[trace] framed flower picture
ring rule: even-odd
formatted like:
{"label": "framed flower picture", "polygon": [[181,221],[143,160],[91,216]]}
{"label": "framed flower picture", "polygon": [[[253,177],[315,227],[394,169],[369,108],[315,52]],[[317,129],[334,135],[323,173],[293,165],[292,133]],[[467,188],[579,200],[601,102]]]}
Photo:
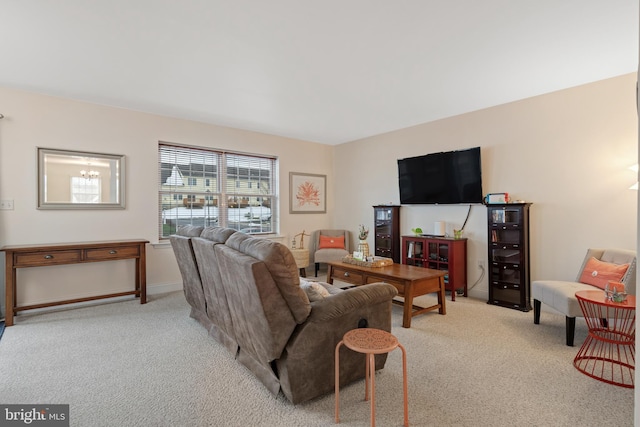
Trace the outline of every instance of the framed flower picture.
{"label": "framed flower picture", "polygon": [[294,172],[290,172],[289,176],[290,194],[290,208],[289,212],[292,214],[313,213],[326,213],[326,175],[311,174]]}

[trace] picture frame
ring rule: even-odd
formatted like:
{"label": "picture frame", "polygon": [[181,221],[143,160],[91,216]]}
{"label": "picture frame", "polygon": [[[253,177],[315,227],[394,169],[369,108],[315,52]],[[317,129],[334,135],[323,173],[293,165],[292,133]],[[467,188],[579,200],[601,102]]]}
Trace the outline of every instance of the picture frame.
{"label": "picture frame", "polygon": [[290,206],[289,213],[294,214],[326,213],[326,175],[293,172],[289,172],[289,188],[290,192],[289,205]]}

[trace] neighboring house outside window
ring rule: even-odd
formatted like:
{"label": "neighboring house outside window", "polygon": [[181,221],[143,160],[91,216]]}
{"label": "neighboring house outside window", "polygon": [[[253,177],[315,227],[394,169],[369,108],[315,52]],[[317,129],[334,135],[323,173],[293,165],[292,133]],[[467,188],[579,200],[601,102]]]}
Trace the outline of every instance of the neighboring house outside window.
{"label": "neighboring house outside window", "polygon": [[[255,155],[208,148],[183,146],[160,142],[159,147],[159,239],[167,239],[180,225],[219,226],[231,228],[253,234],[278,232],[277,216],[272,207],[278,207],[277,176],[277,158],[272,156]],[[248,185],[250,181],[255,185]]]}

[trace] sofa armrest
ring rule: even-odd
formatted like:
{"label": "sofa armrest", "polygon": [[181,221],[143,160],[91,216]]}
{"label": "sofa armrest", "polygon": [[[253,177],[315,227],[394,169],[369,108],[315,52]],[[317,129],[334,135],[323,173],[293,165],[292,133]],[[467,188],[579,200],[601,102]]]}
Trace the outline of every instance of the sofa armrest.
{"label": "sofa armrest", "polygon": [[[282,355],[276,362],[282,391],[294,403],[299,403],[333,391],[335,378],[334,369],[335,348],[346,332],[356,328],[365,320],[368,327],[391,331],[392,298],[398,293],[392,285],[384,283],[374,283],[348,289],[313,303],[311,313],[305,322],[297,326]],[[364,376],[364,355],[350,350],[344,346],[340,351],[340,384],[345,385]],[[387,353],[375,356],[375,370],[383,368],[387,357]]]}
{"label": "sofa armrest", "polygon": [[385,283],[373,283],[352,288],[346,289],[343,291],[329,296],[319,301],[312,302],[312,307],[310,316],[304,322],[324,322],[341,316],[345,313],[351,313],[361,307],[370,306],[389,301],[399,293],[396,288],[389,284]]}

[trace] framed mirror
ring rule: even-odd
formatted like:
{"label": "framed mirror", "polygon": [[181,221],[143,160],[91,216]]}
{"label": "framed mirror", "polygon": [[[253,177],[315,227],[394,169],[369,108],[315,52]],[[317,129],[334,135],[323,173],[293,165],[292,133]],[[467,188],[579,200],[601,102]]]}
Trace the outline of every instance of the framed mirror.
{"label": "framed mirror", "polygon": [[38,147],[38,209],[125,209],[125,155],[117,155],[76,151],[52,149]]}

